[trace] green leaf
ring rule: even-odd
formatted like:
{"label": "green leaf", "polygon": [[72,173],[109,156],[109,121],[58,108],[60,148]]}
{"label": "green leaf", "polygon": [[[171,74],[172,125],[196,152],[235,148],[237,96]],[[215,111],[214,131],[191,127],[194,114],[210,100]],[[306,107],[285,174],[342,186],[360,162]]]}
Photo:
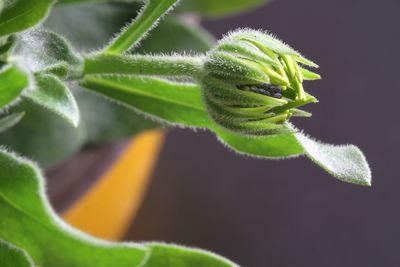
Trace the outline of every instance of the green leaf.
{"label": "green leaf", "polygon": [[17,112],[19,113],[14,113],[1,118],[0,119],[0,133],[5,131],[17,124],[23,117],[25,114],[25,112]]}
{"label": "green leaf", "polygon": [[82,62],[81,58],[73,49],[66,39],[56,33],[46,30],[31,30],[20,35],[20,42],[19,49],[17,49],[16,54],[22,56],[26,64],[28,65],[32,72],[39,72],[39,71],[52,73],[63,78],[75,77],[81,75]]}
{"label": "green leaf", "polygon": [[11,244],[0,239],[0,266],[5,267],[34,267],[32,260],[28,254],[23,250]]}
{"label": "green leaf", "polygon": [[27,251],[33,259],[36,265],[44,267],[50,266],[65,267],[83,266],[87,267],[114,266],[137,266],[144,258],[147,250],[141,246],[122,244],[118,245],[114,243],[97,240],[77,231],[62,222],[51,209],[45,195],[43,180],[39,171],[32,163],[5,152],[0,151],[0,167],[2,171],[0,175],[0,213],[3,217],[0,221],[0,238],[12,243]]}
{"label": "green leaf", "polygon": [[304,150],[302,146],[298,144],[297,140],[293,134],[284,134],[268,136],[248,136],[240,134],[218,127],[213,128],[221,142],[225,144],[239,154],[244,154],[249,156],[266,158],[275,159],[299,156],[303,154]]}
{"label": "green leaf", "polygon": [[108,242],[93,238],[65,224],[52,210],[45,195],[44,179],[36,166],[32,163],[13,154],[0,150],[0,200],[0,213],[3,217],[0,221],[0,239],[14,244],[29,253],[36,266],[47,267],[110,267],[164,267],[168,266],[175,267],[185,266],[198,267],[233,267],[238,266],[225,259],[208,252],[170,245],[153,243],[139,245],[132,243],[122,243]]}
{"label": "green leaf", "polygon": [[320,143],[305,135],[300,133],[295,135],[299,142],[303,147],[307,156],[314,162],[332,175],[340,180],[351,183],[370,186],[371,184],[371,172],[365,157],[358,147],[351,145],[342,145],[338,146]]}
{"label": "green leaf", "polygon": [[173,124],[179,124],[188,126],[203,127],[207,127],[210,123],[208,116],[201,101],[201,92],[197,86],[193,84],[178,83],[157,78],[130,76],[122,76],[120,77],[103,75],[105,76],[87,76],[82,83],[84,87],[101,94],[143,113]]}
{"label": "green leaf", "polygon": [[22,98],[17,104],[8,109],[10,113],[26,112],[23,120],[12,128],[0,134],[0,143],[17,152],[35,160],[40,162],[41,166],[48,167],[58,164],[63,160],[79,150],[82,145],[86,143],[87,137],[85,127],[81,123],[77,129],[66,121],[44,107],[26,98]]}
{"label": "green leaf", "polygon": [[110,44],[105,50],[106,53],[121,54],[129,50],[134,46],[137,45],[140,40],[144,38],[146,34],[158,24],[159,19],[171,10],[178,0],[147,0],[145,5],[133,22],[122,30],[122,32],[113,39]]}
{"label": "green leaf", "polygon": [[51,7],[55,0],[18,0],[8,1],[6,0],[0,18],[0,36],[6,35],[11,33],[18,32],[22,31],[28,28],[32,27],[44,19],[47,15]]}
{"label": "green leaf", "polygon": [[245,0],[247,1],[239,0],[182,0],[180,10],[187,12],[195,12],[208,17],[217,18],[223,16],[232,15],[240,12],[249,11],[271,1],[269,0]]}
{"label": "green leaf", "polygon": [[26,92],[25,97],[26,97],[34,102],[47,108],[51,111],[59,115],[65,119],[69,122],[75,127],[77,127],[79,123],[79,110],[76,102],[74,97],[64,83],[55,76],[45,74],[35,75],[36,84],[36,88],[33,89]]}
{"label": "green leaf", "polygon": [[18,98],[22,91],[29,86],[29,78],[26,72],[22,70],[15,64],[7,64],[0,69],[0,108],[2,108],[9,104]]}

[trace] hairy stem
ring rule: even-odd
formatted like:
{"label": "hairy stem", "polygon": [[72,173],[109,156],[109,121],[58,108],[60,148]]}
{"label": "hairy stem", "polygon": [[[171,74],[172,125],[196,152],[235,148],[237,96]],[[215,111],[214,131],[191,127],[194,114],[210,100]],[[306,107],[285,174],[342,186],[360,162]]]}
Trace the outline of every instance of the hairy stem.
{"label": "hairy stem", "polygon": [[161,56],[139,55],[99,55],[94,57],[86,58],[84,64],[84,75],[95,74],[122,74],[145,75],[168,76],[185,76],[197,79],[203,76],[203,57],[197,56]]}
{"label": "hairy stem", "polygon": [[137,17],[131,24],[124,28],[120,34],[116,38],[112,40],[108,47],[104,51],[105,53],[114,54],[122,54],[138,43],[142,39],[143,39],[147,32],[157,25],[158,20],[169,11],[172,7],[178,0],[148,0],[146,4]]}

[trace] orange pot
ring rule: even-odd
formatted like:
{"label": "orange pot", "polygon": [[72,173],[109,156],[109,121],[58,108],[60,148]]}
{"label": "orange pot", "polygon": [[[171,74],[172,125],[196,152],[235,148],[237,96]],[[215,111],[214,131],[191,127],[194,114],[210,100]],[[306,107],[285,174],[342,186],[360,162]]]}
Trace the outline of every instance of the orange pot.
{"label": "orange pot", "polygon": [[63,214],[64,219],[74,226],[94,236],[105,239],[112,240],[118,240],[122,238],[131,224],[139,208],[145,193],[151,175],[163,143],[165,133],[161,130],[153,130],[138,135],[134,137],[121,155],[94,185]]}

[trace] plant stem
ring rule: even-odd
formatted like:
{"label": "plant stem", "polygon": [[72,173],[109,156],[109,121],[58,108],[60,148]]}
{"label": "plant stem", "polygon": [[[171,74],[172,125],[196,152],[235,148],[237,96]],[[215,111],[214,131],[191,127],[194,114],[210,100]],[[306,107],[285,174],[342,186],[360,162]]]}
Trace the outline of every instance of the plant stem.
{"label": "plant stem", "polygon": [[105,53],[114,54],[122,54],[127,51],[133,46],[137,44],[141,39],[143,39],[147,32],[157,25],[158,20],[169,11],[172,7],[178,0],[148,0],[147,3],[140,12],[135,20],[131,22],[131,24],[124,28],[120,34],[116,38],[112,40],[108,47],[104,51]]}
{"label": "plant stem", "polygon": [[168,76],[185,76],[197,79],[201,78],[203,74],[203,57],[199,56],[161,56],[139,55],[109,55],[106,54],[100,55],[94,57],[86,58],[84,64],[84,75],[95,74],[122,74],[145,75]]}

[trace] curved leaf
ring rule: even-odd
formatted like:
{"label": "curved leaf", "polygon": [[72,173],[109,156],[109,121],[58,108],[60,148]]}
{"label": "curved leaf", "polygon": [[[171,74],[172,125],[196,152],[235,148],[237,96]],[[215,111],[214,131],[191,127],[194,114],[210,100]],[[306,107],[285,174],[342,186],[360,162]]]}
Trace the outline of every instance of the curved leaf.
{"label": "curved leaf", "polygon": [[44,193],[44,180],[36,166],[32,163],[0,149],[0,209],[2,217],[0,224],[0,238],[17,246],[29,253],[36,266],[49,267],[107,267],[111,266],[116,267],[184,267],[188,266],[195,267],[236,267],[236,265],[223,258],[204,251],[169,245],[155,243],[139,245],[131,243],[116,243],[99,240],[82,233],[61,221],[52,210]]}
{"label": "curved leaf", "polygon": [[371,172],[364,155],[355,145],[345,145],[335,146],[337,145],[324,144],[306,136],[306,135],[299,133],[295,135],[299,142],[303,147],[306,155],[313,161],[322,168],[338,179],[346,182],[370,186],[371,184]]}
{"label": "curved leaf", "polygon": [[80,71],[82,63],[80,56],[76,53],[66,39],[55,33],[47,30],[31,30],[24,33],[20,34],[20,44],[15,54],[21,55],[32,72],[50,72],[63,78],[67,78],[71,76],[80,75]]}
{"label": "curved leaf", "polygon": [[11,1],[5,1],[5,5],[1,13],[0,20],[0,36],[22,31],[28,28],[32,27],[38,23],[46,17],[52,5],[55,1],[53,0],[15,0]]}
{"label": "curved leaf", "polygon": [[43,106],[47,108],[51,111],[59,115],[65,119],[69,122],[75,127],[77,127],[79,123],[79,110],[75,98],[63,82],[54,76],[45,74],[37,75],[35,78],[36,82],[36,88],[33,89],[26,92],[24,96],[38,104]]}
{"label": "curved leaf", "polygon": [[192,84],[177,83],[161,79],[148,77],[126,76],[117,77],[115,76],[93,76],[86,77],[82,83],[82,86],[124,104],[129,107],[146,114],[173,124],[180,124],[188,126],[201,127],[207,127],[210,123],[208,116],[201,101],[201,95],[200,91],[196,85]]}
{"label": "curved leaf", "polygon": [[17,124],[23,117],[25,114],[25,112],[17,112],[19,113],[14,113],[1,118],[0,119],[0,133],[5,131]]}
{"label": "curved leaf", "polygon": [[27,253],[23,250],[11,244],[0,239],[0,266],[5,267],[34,267],[32,260]]}
{"label": "curved leaf", "polygon": [[227,145],[237,153],[255,157],[268,158],[275,159],[299,156],[303,154],[304,150],[302,146],[298,144],[297,140],[293,134],[284,134],[268,136],[246,136],[229,131],[220,127],[215,127],[214,130],[216,133],[219,140]]}
{"label": "curved leaf", "polygon": [[43,180],[39,171],[32,163],[0,150],[0,167],[2,171],[0,175],[0,212],[2,216],[0,223],[0,238],[17,245],[27,251],[37,265],[45,267],[50,266],[66,267],[83,266],[87,267],[114,266],[124,266],[128,267],[137,266],[144,258],[147,250],[141,246],[122,244],[118,245],[114,243],[97,240],[75,230],[61,221],[50,208],[45,196]]}
{"label": "curved leaf", "polygon": [[29,78],[27,74],[23,71],[15,64],[7,64],[0,69],[0,109],[7,105],[16,100],[23,90],[29,86]]}

